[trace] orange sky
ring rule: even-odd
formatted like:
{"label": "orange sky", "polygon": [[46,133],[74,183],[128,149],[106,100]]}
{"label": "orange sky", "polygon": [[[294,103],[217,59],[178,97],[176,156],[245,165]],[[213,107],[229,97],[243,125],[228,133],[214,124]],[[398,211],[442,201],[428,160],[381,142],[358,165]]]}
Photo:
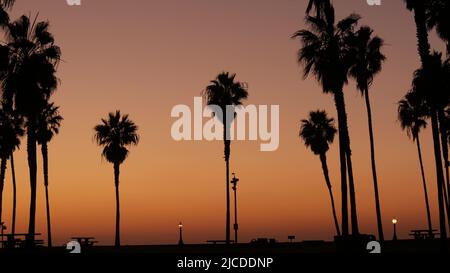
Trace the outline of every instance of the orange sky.
{"label": "orange sky", "polygon": [[[331,239],[334,233],[329,201],[318,158],[309,151],[298,138],[299,121],[311,110],[326,109],[332,116],[336,116],[332,96],[323,94],[314,79],[301,80],[302,71],[295,61],[299,42],[289,39],[293,32],[304,27],[303,20],[306,0],[245,0],[162,0],[156,1],[82,0],[82,7],[68,7],[64,0],[18,0],[11,17],[39,12],[39,18],[48,20],[64,55],[58,73],[61,83],[54,98],[65,118],[61,132],[50,145],[50,198],[55,239],[60,245],[76,234],[94,236],[103,244],[113,243],[115,210],[112,166],[100,157],[100,150],[93,141],[93,126],[110,111],[119,109],[126,113],[140,126],[141,144],[131,150],[130,156],[121,169],[122,241],[127,244],[177,243],[177,222],[184,222],[185,242],[192,243],[224,238],[225,201],[223,142],[175,142],[170,135],[172,106],[179,104],[192,105],[194,96],[198,96],[214,76],[224,70],[237,73],[237,79],[249,83],[249,104],[280,104],[280,148],[275,152],[259,152],[259,142],[232,142],[231,170],[237,173],[241,181],[238,189],[240,238],[244,242],[256,237],[273,237],[283,241],[292,233],[299,239]],[[391,218],[398,217],[399,237],[406,237],[410,229],[427,227],[416,147],[401,130],[397,121],[396,104],[409,88],[412,72],[419,66],[413,17],[404,7],[403,1],[383,1],[381,7],[369,7],[364,0],[334,1],[339,18],[355,11],[363,16],[362,24],[368,24],[386,41],[385,54],[388,59],[371,90],[382,210],[387,238],[392,235]],[[353,153],[359,217],[362,233],[376,233],[373,187],[371,176],[368,133],[364,103],[352,82],[345,88]],[[25,145],[16,156],[18,187],[18,232],[26,232],[28,222],[29,190]],[[423,133],[423,149],[431,201],[433,222],[437,227],[437,207],[430,130]],[[329,152],[329,165],[337,203],[340,208],[337,142]],[[42,176],[39,172],[37,231],[45,234],[45,212]],[[5,185],[4,219],[10,226],[11,212],[11,177],[8,169]],[[442,50],[443,44],[433,37],[433,46]]]}

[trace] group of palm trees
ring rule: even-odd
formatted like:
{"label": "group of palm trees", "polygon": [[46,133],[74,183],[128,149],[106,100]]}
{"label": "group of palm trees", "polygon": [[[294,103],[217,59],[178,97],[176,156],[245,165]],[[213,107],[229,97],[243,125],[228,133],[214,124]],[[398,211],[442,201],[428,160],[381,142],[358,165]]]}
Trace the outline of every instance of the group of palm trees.
{"label": "group of palm trees", "polygon": [[[373,35],[373,30],[366,26],[356,29],[360,16],[353,14],[336,23],[333,1],[327,0],[310,0],[308,4],[306,22],[309,28],[297,31],[292,37],[300,39],[301,45],[297,59],[304,69],[304,78],[312,74],[321,85],[324,92],[334,96],[338,117],[338,130],[334,126],[334,121],[323,111],[311,112],[308,119],[302,121],[300,132],[300,136],[311,150],[320,157],[326,183],[330,193],[334,219],[338,236],[342,235],[337,220],[326,160],[326,154],[338,131],[339,136],[342,205],[341,224],[343,238],[349,236],[347,198],[347,190],[350,195],[350,204],[352,235],[359,235],[350,143],[343,89],[350,77],[355,79],[358,89],[364,97],[367,109],[372,169],[379,240],[384,241],[376,168],[374,139],[369,91],[375,75],[381,71],[385,57],[382,53],[383,39]],[[442,61],[442,54],[437,52],[431,54],[428,39],[428,32],[435,28],[447,47],[447,57],[450,53],[449,39],[450,21],[447,17],[450,12],[450,2],[443,0],[406,0],[406,7],[414,13],[418,42],[418,50],[422,65],[414,74],[412,88],[400,103],[398,111],[400,124],[417,143],[425,196],[429,232],[432,233],[432,227],[428,197],[419,138],[420,129],[427,127],[427,118],[431,119],[437,178],[441,248],[446,250],[446,215],[450,229],[450,194],[448,148],[450,141],[450,59]],[[443,164],[446,174],[444,178]],[[309,14],[315,9],[314,15]]]}
{"label": "group of palm trees", "polygon": [[[308,3],[306,22],[310,29],[301,29],[294,34],[292,38],[299,38],[301,45],[298,55],[298,61],[304,68],[304,77],[314,75],[321,86],[324,93],[333,95],[338,116],[338,125],[340,160],[342,205],[341,222],[342,236],[345,237],[349,236],[348,208],[348,192],[350,199],[350,208],[351,230],[353,235],[359,235],[359,231],[353,170],[351,149],[346,109],[343,89],[348,82],[349,77],[354,78],[361,93],[365,98],[368,116],[372,169],[375,194],[379,241],[384,240],[376,170],[374,141],[369,90],[375,75],[380,72],[385,58],[381,51],[383,40],[377,36],[373,36],[373,31],[370,27],[364,26],[356,30],[360,15],[353,14],[337,22],[335,16],[335,11],[331,1],[316,1],[312,0]],[[325,157],[329,145],[333,140],[335,131],[332,120],[328,119],[327,114],[321,111],[310,113],[309,120],[302,121],[300,136],[305,140],[306,145],[311,147],[314,153],[320,155],[328,187],[330,187]],[[316,11],[314,16],[309,15],[314,8]],[[337,234],[341,235],[340,230],[336,224]]]}
{"label": "group of palm trees", "polygon": [[0,223],[2,219],[2,195],[8,160],[10,160],[13,186],[13,196],[11,234],[15,235],[16,217],[16,182],[14,168],[14,152],[20,147],[21,139],[26,134],[27,151],[30,185],[30,204],[27,243],[30,247],[34,246],[35,238],[37,179],[37,145],[41,145],[43,171],[46,201],[48,246],[52,246],[49,196],[48,189],[49,182],[48,175],[48,145],[54,135],[58,134],[62,119],[58,108],[50,99],[57,88],[58,82],[56,75],[57,66],[60,60],[61,52],[49,30],[49,23],[24,15],[14,21],[10,21],[7,11],[13,6],[15,0],[0,0],[0,22],[6,39],[0,44],[0,80],[1,84],[0,97],[0,155],[1,159],[0,180]]}
{"label": "group of palm trees", "polygon": [[[385,59],[382,50],[384,43],[369,26],[357,27],[361,16],[353,14],[339,21],[335,18],[335,9],[331,0],[309,0],[306,12],[306,23],[309,28],[297,31],[292,37],[300,39],[301,47],[298,53],[298,61],[303,67],[304,77],[314,76],[325,93],[333,96],[337,113],[337,127],[325,111],[311,111],[309,117],[301,122],[300,136],[313,153],[319,156],[330,197],[334,223],[337,236],[344,238],[360,235],[350,139],[344,93],[344,88],[351,78],[355,80],[357,88],[364,98],[367,111],[378,235],[380,242],[384,240],[376,163],[374,134],[369,90]],[[34,246],[36,211],[37,169],[37,145],[41,148],[46,205],[48,246],[52,246],[49,196],[48,145],[59,130],[63,119],[59,113],[59,107],[52,102],[52,97],[58,86],[56,72],[61,56],[61,52],[49,30],[49,23],[25,15],[11,22],[7,12],[13,5],[15,0],[0,0],[0,26],[5,34],[5,41],[0,44],[0,215],[2,223],[2,196],[8,161],[11,167],[13,194],[11,234],[15,234],[16,204],[16,181],[14,167],[14,152],[20,147],[22,138],[26,136],[30,189],[30,206],[27,245]],[[431,119],[437,180],[441,249],[446,250],[447,223],[450,229],[450,191],[448,149],[450,141],[450,59],[443,60],[442,53],[431,51],[427,33],[435,28],[439,36],[447,45],[447,57],[450,53],[449,37],[450,25],[447,16],[450,12],[450,3],[444,0],[406,0],[406,7],[414,13],[421,66],[414,74],[411,89],[399,103],[398,116],[401,126],[417,144],[426,208],[429,233],[433,230],[419,135]],[[96,143],[103,148],[102,156],[114,166],[114,175],[116,199],[116,223],[115,246],[120,247],[120,208],[119,187],[120,167],[129,154],[128,146],[139,144],[138,126],[127,116],[116,110],[94,127]],[[240,106],[248,96],[248,88],[245,83],[237,81],[234,74],[222,72],[206,87],[203,93],[208,105],[218,105],[226,113],[227,106]],[[339,140],[340,176],[341,188],[341,224],[338,219],[327,162],[327,153],[337,133]],[[231,147],[230,127],[235,116],[224,115],[220,118],[224,131],[224,157],[226,165],[226,243],[230,244],[230,179],[229,175]]]}
{"label": "group of palm trees", "polygon": [[[448,148],[450,140],[450,49],[449,41],[450,37],[450,21],[448,17],[450,10],[450,2],[443,0],[428,0],[424,1],[414,0],[406,0],[406,5],[408,9],[414,12],[418,44],[417,48],[421,63],[421,67],[414,72],[411,88],[399,103],[398,113],[402,128],[407,130],[408,135],[416,142],[419,156],[425,200],[429,233],[432,234],[432,224],[425,175],[423,168],[422,156],[419,135],[421,130],[427,126],[427,119],[431,121],[436,174],[439,212],[439,228],[443,250],[447,250],[448,246],[444,243],[447,236],[447,230],[446,226],[450,227],[450,190]],[[446,45],[447,51],[447,58],[443,61],[443,54],[437,51],[432,52],[428,37],[428,32],[434,29]]]}

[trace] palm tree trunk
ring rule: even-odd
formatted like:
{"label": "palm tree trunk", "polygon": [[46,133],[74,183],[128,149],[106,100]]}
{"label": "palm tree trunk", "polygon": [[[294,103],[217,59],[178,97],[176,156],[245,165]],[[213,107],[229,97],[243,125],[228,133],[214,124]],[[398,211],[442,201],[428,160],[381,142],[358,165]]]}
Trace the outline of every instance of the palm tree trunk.
{"label": "palm tree trunk", "polygon": [[320,153],[320,158],[322,165],[323,172],[327,186],[330,196],[331,203],[334,222],[337,234],[337,236],[341,236],[341,234],[339,226],[337,217],[336,212],[333,194],[332,190],[332,186],[330,181],[328,169],[327,164],[326,154],[325,153],[321,154]]}
{"label": "palm tree trunk", "polygon": [[438,199],[440,227],[441,251],[446,253],[448,249],[447,242],[447,235],[445,219],[446,218],[445,214],[444,199],[443,191],[444,185],[444,179],[442,163],[441,148],[439,135],[438,120],[437,113],[436,109],[431,109],[431,116],[432,130],[434,146],[434,151],[436,167],[436,172],[438,192]]}
{"label": "palm tree trunk", "polygon": [[425,1],[415,1],[414,16],[416,27],[416,33],[418,45],[418,51],[421,61],[423,67],[427,69],[430,55],[430,46],[428,38],[428,32],[426,24],[426,18],[424,4]]}
{"label": "palm tree trunk", "polygon": [[116,223],[115,242],[115,247],[118,248],[120,247],[120,206],[119,187],[119,186],[120,164],[118,163],[114,163],[114,170],[115,184],[116,204]]}
{"label": "palm tree trunk", "polygon": [[41,145],[41,149],[43,161],[44,184],[45,188],[46,203],[47,221],[47,229],[48,243],[48,247],[51,248],[52,246],[51,226],[50,207],[49,203],[48,184],[49,181],[48,176],[48,147],[46,142],[45,142]]}
{"label": "palm tree trunk", "polygon": [[447,129],[445,125],[445,114],[444,109],[440,108],[438,111],[439,126],[441,139],[442,151],[443,159],[445,170],[444,196],[445,197],[446,205],[447,216],[448,226],[450,230],[450,192],[449,171],[448,148],[448,144],[447,140],[448,138],[447,133]]}
{"label": "palm tree trunk", "polygon": [[6,169],[7,159],[6,157],[2,157],[1,159],[0,168],[0,223],[2,223],[2,208],[3,194],[4,184]]}
{"label": "palm tree trunk", "polygon": [[[352,226],[352,234],[355,235],[359,234],[357,217],[356,210],[356,202],[354,186],[350,147],[347,120],[347,116],[345,108],[345,102],[343,93],[342,89],[338,89],[335,93],[335,102],[337,110],[338,116],[339,137],[340,145],[342,149],[341,159],[341,163],[345,166],[343,168],[341,164],[341,171],[342,172],[346,173],[348,170],[348,174],[350,201],[351,220]],[[346,191],[347,187],[345,178],[345,203],[347,200],[347,193]],[[347,222],[348,222],[348,212],[345,210],[346,214]],[[341,174],[341,183],[343,179],[344,181],[344,176]],[[346,236],[345,231],[343,226],[343,235]],[[348,223],[347,224],[347,236],[348,234]],[[342,191],[344,191],[344,187],[342,187]]]}
{"label": "palm tree trunk", "polygon": [[346,154],[345,143],[343,135],[343,130],[342,128],[343,124],[342,117],[340,109],[340,104],[338,98],[339,96],[335,94],[335,103],[338,115],[339,139],[340,166],[341,182],[341,211],[342,233],[343,237],[347,237],[349,234],[348,211],[348,200],[347,177],[346,158]]}
{"label": "palm tree trunk", "polygon": [[425,200],[426,205],[427,217],[428,226],[429,234],[432,235],[433,231],[431,218],[430,207],[429,203],[427,187],[426,182],[424,169],[422,157],[420,141],[419,135],[417,134],[416,138],[416,142],[417,146],[419,159],[421,171]]}
{"label": "palm tree trunk", "polygon": [[373,178],[375,197],[377,224],[380,243],[384,241],[384,236],[382,224],[382,220],[380,202],[378,184],[377,174],[376,167],[375,150],[374,137],[373,131],[372,116],[370,100],[368,89],[367,85],[364,91],[364,94],[368,117],[368,122],[370,142],[371,158],[371,163]]}
{"label": "palm tree trunk", "polygon": [[27,137],[27,151],[29,171],[30,181],[30,208],[29,221],[27,241],[27,247],[33,248],[35,244],[35,237],[36,229],[35,231],[36,211],[36,206],[37,168],[36,146],[35,125],[32,118],[28,120]]}
{"label": "palm tree trunk", "polygon": [[13,205],[12,218],[12,222],[11,233],[13,236],[13,238],[15,234],[16,218],[16,210],[17,196],[16,179],[15,170],[14,157],[12,152],[10,156],[10,161],[12,177],[13,195]]}
{"label": "palm tree trunk", "polygon": [[226,164],[226,244],[230,244],[230,238],[231,230],[230,226],[231,224],[230,213],[230,192],[229,169],[229,165],[231,140],[230,141],[229,134],[230,130],[227,121],[227,116],[226,111],[223,111],[224,137],[224,156]]}

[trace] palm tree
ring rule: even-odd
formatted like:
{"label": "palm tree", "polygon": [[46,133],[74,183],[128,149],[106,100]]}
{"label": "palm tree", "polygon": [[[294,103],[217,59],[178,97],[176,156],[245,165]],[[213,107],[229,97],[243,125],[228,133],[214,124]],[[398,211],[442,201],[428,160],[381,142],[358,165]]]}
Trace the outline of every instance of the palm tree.
{"label": "palm tree", "polygon": [[[433,141],[436,171],[438,194],[439,220],[440,226],[441,250],[446,253],[448,249],[447,242],[447,235],[445,219],[445,212],[443,188],[444,188],[444,176],[443,171],[441,150],[437,110],[438,110],[439,99],[437,93],[442,92],[442,90],[431,88],[434,84],[433,75],[431,71],[432,62],[430,52],[430,46],[428,38],[427,25],[427,11],[430,7],[431,0],[405,0],[407,8],[412,11],[414,11],[414,18],[416,26],[416,34],[418,41],[418,51],[422,65],[423,78],[425,78],[427,89],[424,89],[423,95],[426,100],[430,108],[430,112],[431,122]],[[433,90],[430,92],[424,90]]]}
{"label": "palm tree", "polygon": [[120,111],[116,111],[115,113],[110,113],[106,119],[101,119],[101,123],[94,128],[95,133],[94,137],[98,145],[103,147],[102,155],[106,160],[114,165],[115,190],[116,194],[116,222],[115,245],[116,248],[120,247],[120,209],[119,186],[120,165],[125,161],[129,153],[127,146],[133,145],[137,145],[139,141],[138,128],[133,121],[130,120],[128,115],[121,115]]}
{"label": "palm tree", "polygon": [[329,145],[332,143],[337,132],[336,128],[334,126],[334,119],[328,117],[326,111],[317,111],[313,112],[310,112],[308,120],[302,120],[302,123],[299,135],[304,141],[306,146],[310,148],[315,155],[319,155],[321,162],[323,172],[328,189],[330,197],[333,215],[336,231],[338,236],[341,236],[340,230],[336,213],[331,183],[328,170],[326,154],[329,149]]}
{"label": "palm tree", "polygon": [[204,90],[203,95],[206,99],[207,105],[216,105],[220,107],[223,113],[222,117],[218,116],[223,125],[224,155],[226,166],[226,243],[230,244],[230,190],[229,171],[230,149],[231,143],[230,132],[232,120],[234,119],[235,115],[231,115],[229,116],[226,114],[227,106],[237,106],[242,105],[242,101],[248,98],[248,92],[245,84],[235,80],[236,74],[231,74],[227,72],[222,72],[217,76],[215,80],[211,81],[211,84]]}
{"label": "palm tree", "polygon": [[333,94],[338,116],[338,124],[340,155],[342,207],[342,233],[344,237],[348,235],[347,182],[347,170],[348,172],[351,212],[352,232],[355,236],[359,234],[356,205],[356,200],[353,176],[350,142],[343,88],[347,81],[347,75],[350,68],[354,61],[353,51],[351,46],[355,27],[360,18],[357,14],[353,14],[335,24],[335,17],[334,8],[331,6],[326,9],[324,18],[307,17],[306,22],[310,27],[311,31],[307,30],[299,30],[293,36],[293,38],[299,38],[302,44],[298,54],[298,62],[304,66],[304,78],[311,74],[315,76],[317,80],[321,85],[324,93],[329,93]]}
{"label": "palm tree", "polygon": [[428,228],[430,236],[433,232],[430,208],[427,187],[422,157],[421,146],[419,137],[421,129],[426,128],[427,124],[426,120],[429,112],[429,109],[421,98],[419,98],[415,90],[411,90],[399,103],[398,110],[398,119],[403,130],[407,132],[408,137],[412,138],[412,140],[416,142],[417,146],[423,185],[427,216]]}
{"label": "palm tree", "polygon": [[48,246],[52,247],[51,225],[50,216],[49,196],[48,191],[48,186],[49,182],[48,175],[48,144],[59,131],[60,126],[63,119],[59,112],[59,107],[55,106],[54,103],[48,103],[38,117],[36,134],[37,138],[37,142],[41,145],[41,149],[43,161],[43,168],[46,202],[47,222],[47,226]]}
{"label": "palm tree", "polygon": [[2,98],[5,103],[10,107],[14,106],[20,115],[24,117],[26,127],[28,163],[30,179],[30,214],[27,241],[29,247],[35,246],[34,245],[36,210],[36,178],[37,174],[36,149],[36,128],[37,116],[45,106],[48,99],[57,88],[56,67],[60,59],[60,51],[59,47],[55,45],[54,38],[49,31],[49,22],[37,22],[31,23],[30,18],[26,16],[22,16],[16,21],[9,24],[6,39],[9,55],[10,56],[7,71],[2,77],[3,91]]}
{"label": "palm tree", "polygon": [[[12,159],[12,155],[15,150],[19,147],[20,143],[20,137],[23,136],[22,121],[16,116],[12,113],[7,111],[4,108],[0,110],[0,174],[0,222],[2,222],[2,201],[4,184],[7,164],[8,157]],[[14,182],[13,187],[13,230],[15,226],[15,197],[16,191]],[[11,160],[12,167],[13,164]],[[14,234],[14,230],[12,233]]]}
{"label": "palm tree", "polygon": [[381,53],[381,49],[384,43],[382,39],[377,36],[372,37],[373,30],[369,27],[361,27],[357,32],[355,36],[355,46],[356,52],[355,59],[355,63],[351,68],[349,72],[352,77],[356,79],[357,87],[361,92],[365,99],[368,118],[371,158],[371,163],[373,178],[375,197],[377,221],[379,239],[382,243],[384,240],[380,203],[378,185],[378,181],[376,169],[374,136],[373,131],[372,116],[369,92],[369,87],[373,84],[374,76],[380,72],[382,68],[382,64],[386,57]]}

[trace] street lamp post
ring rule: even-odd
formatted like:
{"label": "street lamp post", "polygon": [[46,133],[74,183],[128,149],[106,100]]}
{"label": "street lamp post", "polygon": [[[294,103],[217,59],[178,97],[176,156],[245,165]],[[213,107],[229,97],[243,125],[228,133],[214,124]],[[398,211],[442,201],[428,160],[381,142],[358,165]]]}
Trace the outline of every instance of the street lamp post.
{"label": "street lamp post", "polygon": [[239,180],[239,179],[235,177],[235,173],[232,173],[233,177],[231,181],[233,192],[234,190],[234,200],[235,218],[234,228],[235,234],[235,244],[239,243],[238,242],[238,231],[237,212],[237,184]]}
{"label": "street lamp post", "polygon": [[180,222],[178,226],[179,230],[179,243],[177,244],[182,245],[184,244],[183,241],[182,234],[183,224]]}
{"label": "street lamp post", "polygon": [[394,218],[393,220],[392,218],[393,228],[394,228],[393,241],[396,241],[397,240],[397,236],[396,227],[398,220]]}

